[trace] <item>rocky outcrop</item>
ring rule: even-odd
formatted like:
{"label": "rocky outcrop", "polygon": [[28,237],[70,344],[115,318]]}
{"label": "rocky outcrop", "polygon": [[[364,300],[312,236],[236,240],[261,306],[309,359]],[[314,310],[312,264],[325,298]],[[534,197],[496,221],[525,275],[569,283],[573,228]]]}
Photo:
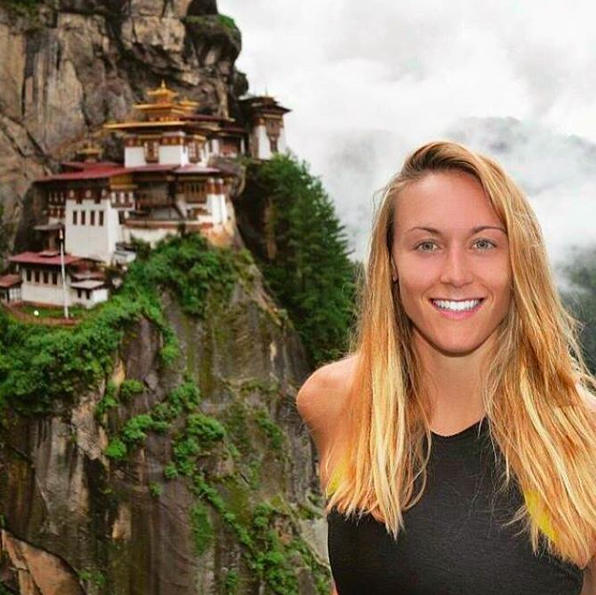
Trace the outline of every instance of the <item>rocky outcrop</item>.
{"label": "rocky outcrop", "polygon": [[240,117],[236,99],[248,89],[246,77],[235,69],[234,63],[241,49],[241,37],[232,20],[218,14],[214,0],[110,0],[106,2],[82,0],[45,0],[29,12],[15,11],[13,3],[0,0],[0,202],[5,207],[0,232],[9,236],[9,245],[25,246],[29,227],[20,220],[31,205],[30,189],[33,180],[47,173],[61,161],[71,158],[84,141],[89,138],[108,143],[107,159],[120,159],[118,143],[105,135],[103,124],[111,120],[123,120],[131,116],[132,104],[145,100],[145,89],[157,87],[163,78],[170,88],[199,103],[203,112]]}
{"label": "rocky outcrop", "polygon": [[[164,312],[178,339],[181,354],[174,366],[164,366],[160,359],[161,335],[151,322],[142,319],[127,331],[111,375],[98,389],[79,396],[73,404],[57,400],[51,414],[32,418],[10,413],[0,434],[0,507],[3,528],[0,555],[0,582],[21,595],[85,594],[138,595],[179,595],[203,593],[274,593],[274,582],[284,580],[286,592],[307,595],[327,592],[326,531],[313,461],[312,444],[295,407],[295,394],[308,372],[303,346],[283,310],[278,309],[264,289],[260,271],[251,264],[225,304],[213,299],[204,322],[184,314],[175,300],[163,294]],[[183,383],[198,387],[201,397],[198,407],[178,414],[165,431],[149,430],[146,438],[122,460],[108,456],[108,443],[134,418],[160,410]],[[192,440],[187,440],[191,418],[203,422],[202,428],[225,428],[225,439],[196,456],[188,475],[173,473],[172,461],[186,460]],[[97,409],[109,387],[137,381],[133,396],[101,414]],[[238,584],[233,592],[224,585]]]}

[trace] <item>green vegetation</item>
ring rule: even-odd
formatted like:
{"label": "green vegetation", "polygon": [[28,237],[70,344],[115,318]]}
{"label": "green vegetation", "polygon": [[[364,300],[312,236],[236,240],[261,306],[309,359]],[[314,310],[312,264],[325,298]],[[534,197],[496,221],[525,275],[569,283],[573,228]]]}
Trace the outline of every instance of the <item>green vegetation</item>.
{"label": "green vegetation", "polygon": [[349,332],[354,322],[356,282],[356,266],[349,259],[345,231],[335,214],[333,204],[323,187],[321,181],[310,173],[306,162],[299,162],[292,156],[279,154],[265,163],[248,165],[247,174],[252,196],[248,199],[265,201],[267,210],[266,234],[276,247],[275,255],[263,255],[259,264],[274,295],[286,310],[303,340],[314,366],[342,356],[348,347]]}
{"label": "green vegetation", "polygon": [[118,395],[122,402],[130,402],[136,394],[138,394],[142,392],[144,388],[142,383],[140,381],[133,379],[125,379],[120,386]]}
{"label": "green vegetation", "polygon": [[0,0],[0,4],[17,15],[24,17],[30,21],[28,24],[30,28],[38,29],[42,27],[38,14],[38,8],[41,4],[40,0]]}
{"label": "green vegetation", "polygon": [[[164,290],[175,296],[186,314],[202,319],[215,303],[226,304],[235,282],[252,283],[247,265],[254,263],[248,251],[233,252],[208,247],[203,237],[195,234],[168,239],[151,252],[140,245],[137,259],[131,266],[122,286],[108,302],[89,311],[77,327],[65,328],[23,324],[0,308],[0,405],[27,414],[49,412],[57,399],[73,399],[85,391],[105,385],[104,393],[95,410],[95,415],[108,432],[109,440],[105,453],[115,466],[125,465],[130,454],[143,445],[151,432],[164,433],[172,459],[164,466],[164,480],[187,480],[197,500],[190,513],[189,525],[197,554],[205,552],[215,537],[210,520],[215,514],[234,534],[247,569],[266,584],[269,592],[285,595],[298,595],[297,565],[302,559],[311,567],[320,593],[328,593],[328,573],[296,535],[299,529],[288,510],[269,502],[252,503],[250,494],[257,489],[263,467],[263,459],[250,436],[269,444],[279,456],[284,457],[285,437],[265,408],[254,411],[246,405],[244,397],[251,391],[262,392],[273,401],[281,390],[277,384],[250,378],[237,392],[237,398],[220,421],[201,410],[202,398],[199,389],[190,376],[149,409],[126,419],[127,406],[147,389],[143,383],[128,377],[118,385],[114,380],[114,366],[125,335],[144,316],[161,331],[163,343],[160,353],[162,365],[170,365],[178,361],[178,347],[175,335],[164,318],[161,296]],[[226,593],[235,593],[239,590],[240,574],[231,569],[221,580]],[[150,483],[147,487],[150,496],[157,498],[164,492],[162,483]],[[80,576],[87,581],[101,580],[85,570]],[[206,474],[208,456],[217,470]]]}
{"label": "green vegetation", "polygon": [[86,571],[88,570],[83,570],[78,573],[79,579],[84,582],[87,582],[99,587],[104,586],[106,581],[105,577],[102,572],[94,570]]}
{"label": "green vegetation", "polygon": [[592,247],[584,248],[574,247],[570,250],[569,257],[564,265],[560,265],[561,273],[568,280],[570,288],[562,293],[563,302],[581,323],[579,331],[579,340],[585,362],[591,373],[596,375],[596,249]]}
{"label": "green vegetation", "polygon": [[[0,308],[0,407],[8,404],[21,413],[46,413],[55,399],[67,399],[97,386],[112,371],[114,359],[127,328],[143,316],[160,328],[164,342],[160,357],[165,365],[173,363],[178,355],[177,338],[164,320],[160,298],[161,291],[168,290],[174,294],[187,314],[201,318],[205,315],[209,295],[216,295],[224,302],[228,299],[235,280],[250,257],[244,250],[239,253],[210,247],[200,234],[170,238],[131,264],[123,286],[107,302],[94,308],[79,325],[73,328],[51,327],[27,324],[14,320]],[[128,380],[122,396],[130,397],[139,386]],[[103,405],[107,408],[114,405],[112,393]]]}
{"label": "green vegetation", "polygon": [[217,17],[220,24],[228,29],[233,32],[238,31],[238,28],[233,18],[229,16],[222,14],[218,14]]}
{"label": "green vegetation", "polygon": [[232,37],[236,38],[240,36],[240,31],[233,18],[229,16],[221,14],[215,15],[194,15],[186,16],[183,20],[187,23],[193,25],[198,25],[204,28],[222,28],[229,33]]}
{"label": "green vegetation", "polygon": [[[26,314],[35,315],[35,311],[40,318],[64,318],[64,311],[62,307],[40,307],[23,304],[19,309]],[[77,319],[84,317],[88,310],[82,306],[72,306],[68,308],[69,313],[69,317]]]}
{"label": "green vegetation", "polygon": [[191,524],[195,547],[196,555],[202,555],[213,541],[214,537],[214,531],[209,520],[209,513],[207,508],[201,502],[197,502],[191,511]]}
{"label": "green vegetation", "polygon": [[163,493],[163,487],[161,484],[157,483],[151,483],[149,486],[149,491],[151,495],[152,496],[157,498],[158,497]]}

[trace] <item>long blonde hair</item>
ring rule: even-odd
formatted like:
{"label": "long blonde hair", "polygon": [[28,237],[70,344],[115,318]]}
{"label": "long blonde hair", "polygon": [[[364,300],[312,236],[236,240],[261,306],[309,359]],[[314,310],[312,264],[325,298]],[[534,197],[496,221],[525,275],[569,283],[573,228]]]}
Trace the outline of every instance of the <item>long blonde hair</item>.
{"label": "long blonde hair", "polygon": [[[337,444],[333,444],[323,464],[334,488],[327,493],[326,513],[335,508],[345,514],[373,514],[395,538],[404,525],[402,513],[419,502],[426,485],[426,467],[432,444],[429,400],[421,391],[421,369],[413,347],[411,325],[392,282],[390,266],[396,202],[404,188],[433,171],[460,170],[474,176],[480,183],[508,234],[513,282],[511,308],[497,330],[498,336],[486,373],[482,394],[493,449],[500,451],[504,465],[499,489],[507,490],[513,477],[523,491],[525,501],[508,524],[520,522],[524,533],[529,534],[534,553],[538,552],[540,533],[546,537],[549,552],[583,568],[596,552],[596,381],[584,363],[577,337],[579,323],[565,308],[560,299],[549,264],[540,225],[524,194],[495,161],[454,142],[441,141],[425,144],[407,156],[403,168],[385,186],[380,206],[375,212],[368,262],[360,288],[358,322],[352,335],[350,352],[357,355],[354,380],[342,414],[342,466],[329,469]],[[413,490],[419,477],[422,485],[416,495]]]}

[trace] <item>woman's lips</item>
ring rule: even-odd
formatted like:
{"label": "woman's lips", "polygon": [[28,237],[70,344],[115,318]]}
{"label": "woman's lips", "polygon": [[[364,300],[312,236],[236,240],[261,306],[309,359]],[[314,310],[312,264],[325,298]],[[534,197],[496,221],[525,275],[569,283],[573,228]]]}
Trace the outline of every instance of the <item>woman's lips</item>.
{"label": "woman's lips", "polygon": [[[430,301],[434,308],[441,314],[447,318],[455,320],[459,320],[468,318],[474,315],[481,307],[484,301],[484,298],[481,298],[479,303],[474,307],[470,309],[458,312],[444,309],[442,309],[433,302],[432,299]],[[469,300],[463,300],[466,301],[471,301]]]}

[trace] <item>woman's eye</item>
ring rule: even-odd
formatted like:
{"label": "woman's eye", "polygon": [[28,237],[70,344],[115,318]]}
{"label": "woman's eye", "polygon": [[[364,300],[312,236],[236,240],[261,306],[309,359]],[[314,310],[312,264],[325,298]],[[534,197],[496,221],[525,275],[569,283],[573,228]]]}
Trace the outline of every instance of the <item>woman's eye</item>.
{"label": "woman's eye", "polygon": [[[418,251],[425,252],[430,252],[434,250],[419,250],[419,248],[425,245],[435,245],[437,244],[433,241],[428,240],[418,244],[415,249]],[[480,239],[475,242],[475,244],[477,244],[484,243],[489,245],[490,247],[494,248],[497,246],[492,241],[485,239]],[[482,250],[486,250],[489,248],[485,248]]]}

